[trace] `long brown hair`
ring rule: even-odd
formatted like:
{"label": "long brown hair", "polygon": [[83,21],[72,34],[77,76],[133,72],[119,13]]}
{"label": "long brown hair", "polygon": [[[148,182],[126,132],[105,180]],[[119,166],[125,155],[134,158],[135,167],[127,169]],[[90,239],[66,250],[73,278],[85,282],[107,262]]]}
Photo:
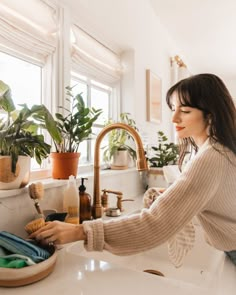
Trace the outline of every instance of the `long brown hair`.
{"label": "long brown hair", "polygon": [[[169,107],[172,108],[172,96],[174,92],[177,94],[181,104],[185,106],[196,108],[202,111],[205,119],[210,118],[209,131],[209,138],[211,142],[218,142],[232,151],[236,156],[236,109],[232,97],[224,83],[217,75],[205,73],[207,74],[198,74],[182,80],[178,82],[169,89],[166,96],[166,100]],[[180,154],[179,161],[181,165],[185,155],[187,152],[197,151],[197,146],[192,138],[184,138],[180,144]]]}

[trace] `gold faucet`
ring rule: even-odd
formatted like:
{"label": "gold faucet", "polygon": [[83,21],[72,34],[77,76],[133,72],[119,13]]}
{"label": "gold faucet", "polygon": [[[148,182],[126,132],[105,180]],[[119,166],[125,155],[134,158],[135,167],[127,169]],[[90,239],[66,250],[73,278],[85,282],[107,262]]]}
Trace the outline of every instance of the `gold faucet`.
{"label": "gold faucet", "polygon": [[100,167],[100,145],[102,140],[107,133],[114,129],[123,129],[127,131],[133,138],[135,142],[136,146],[136,151],[137,155],[136,166],[138,171],[143,171],[148,169],[144,151],[142,141],[139,135],[136,130],[132,127],[124,123],[114,123],[108,125],[101,130],[96,139],[95,145],[94,164],[94,177],[93,198],[92,215],[94,219],[99,218],[101,217],[103,212],[101,203],[100,190],[100,173],[99,175]]}
{"label": "gold faucet", "polygon": [[115,194],[117,198],[117,207],[121,212],[125,210],[123,209],[122,205],[122,202],[127,201],[134,201],[134,199],[123,199],[123,193],[121,191],[117,191],[105,189],[102,190],[103,193],[101,197],[101,203],[104,211],[106,211],[108,208],[108,193]]}

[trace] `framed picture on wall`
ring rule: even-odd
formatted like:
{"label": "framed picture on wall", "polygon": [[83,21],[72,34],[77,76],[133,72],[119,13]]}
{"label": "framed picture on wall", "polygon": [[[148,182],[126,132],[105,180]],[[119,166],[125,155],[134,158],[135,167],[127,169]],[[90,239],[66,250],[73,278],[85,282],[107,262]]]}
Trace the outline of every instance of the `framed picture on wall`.
{"label": "framed picture on wall", "polygon": [[147,71],[146,69],[146,91],[147,111],[147,121],[153,122],[156,123],[161,123],[162,115],[162,109],[161,98],[162,90],[161,79],[156,75],[148,69]]}

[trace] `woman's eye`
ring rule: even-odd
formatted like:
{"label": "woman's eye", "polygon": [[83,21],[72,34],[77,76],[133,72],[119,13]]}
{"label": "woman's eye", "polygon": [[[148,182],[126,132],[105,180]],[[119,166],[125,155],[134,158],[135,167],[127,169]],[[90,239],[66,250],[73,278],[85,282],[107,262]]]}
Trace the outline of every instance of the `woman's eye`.
{"label": "woman's eye", "polygon": [[186,113],[186,114],[191,112],[188,110],[181,110],[182,113]]}

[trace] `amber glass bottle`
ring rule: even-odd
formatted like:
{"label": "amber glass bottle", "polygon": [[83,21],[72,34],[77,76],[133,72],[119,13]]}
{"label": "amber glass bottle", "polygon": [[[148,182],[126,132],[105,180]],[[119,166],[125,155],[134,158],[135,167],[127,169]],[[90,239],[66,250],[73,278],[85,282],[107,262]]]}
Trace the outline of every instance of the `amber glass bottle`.
{"label": "amber glass bottle", "polygon": [[86,220],[90,220],[91,218],[91,196],[86,192],[86,188],[84,184],[84,180],[86,179],[87,181],[87,178],[81,178],[81,185],[79,186],[79,190],[80,208],[80,223],[81,223]]}

